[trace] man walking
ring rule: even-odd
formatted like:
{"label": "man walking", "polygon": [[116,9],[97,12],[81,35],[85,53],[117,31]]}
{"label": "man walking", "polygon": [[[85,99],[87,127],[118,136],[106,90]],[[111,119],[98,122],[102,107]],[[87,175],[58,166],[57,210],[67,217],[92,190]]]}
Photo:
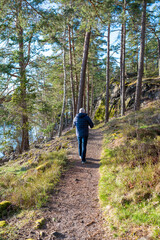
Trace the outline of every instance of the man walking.
{"label": "man walking", "polygon": [[78,141],[78,149],[79,155],[82,161],[82,163],[85,163],[86,161],[86,151],[88,136],[89,131],[88,128],[89,125],[92,129],[94,125],[92,121],[89,116],[85,113],[85,109],[81,108],[80,108],[79,112],[74,119],[73,124],[75,127],[76,125],[76,133]]}

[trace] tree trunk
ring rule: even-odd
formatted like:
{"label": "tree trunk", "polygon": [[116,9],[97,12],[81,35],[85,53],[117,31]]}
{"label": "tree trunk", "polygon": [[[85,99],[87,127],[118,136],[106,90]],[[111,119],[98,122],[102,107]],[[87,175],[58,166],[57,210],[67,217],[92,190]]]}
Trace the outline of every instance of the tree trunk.
{"label": "tree trunk", "polygon": [[89,109],[90,111],[89,104],[89,99],[90,101],[89,96],[89,90],[90,92],[89,85],[89,65],[88,63],[87,76],[87,112],[89,115]]}
{"label": "tree trunk", "polygon": [[75,104],[75,92],[74,88],[73,73],[73,69],[72,58],[72,54],[71,39],[71,32],[70,25],[68,25],[68,30],[69,46],[69,56],[70,72],[70,77],[71,87],[72,99],[73,117],[72,117],[73,119],[76,113]]}
{"label": "tree trunk", "polygon": [[142,6],[143,6],[142,14],[141,29],[141,38],[140,53],[138,67],[138,76],[136,88],[135,101],[135,110],[139,110],[140,108],[141,95],[142,89],[142,80],[144,65],[144,57],[145,41],[145,35],[146,19],[146,0],[143,0]]}
{"label": "tree trunk", "polygon": [[75,72],[75,85],[76,83],[75,91],[76,89],[75,94],[75,109],[77,109],[78,99],[78,95],[79,83],[77,71],[77,65],[75,51],[74,39],[73,34],[73,27],[72,30],[72,43],[73,57],[73,64]]}
{"label": "tree trunk", "polygon": [[108,122],[109,118],[109,88],[110,74],[109,69],[110,71],[110,23],[108,23],[108,29],[107,44],[107,54],[106,69],[106,97],[105,112],[105,122]]}
{"label": "tree trunk", "polygon": [[86,82],[84,86],[84,90],[83,103],[83,107],[86,111],[86,90],[85,92],[86,88]]}
{"label": "tree trunk", "polygon": [[78,100],[77,111],[78,113],[79,109],[83,106],[83,96],[84,92],[85,80],[86,71],[86,67],[88,56],[89,46],[91,31],[90,32],[86,32],[85,37],[83,52],[83,57],[81,69],[80,83],[79,86],[79,95]]}
{"label": "tree trunk", "polygon": [[91,101],[90,112],[90,116],[92,116],[93,106],[93,75],[92,75],[91,88]]}
{"label": "tree trunk", "polygon": [[19,48],[19,64],[20,82],[21,99],[21,103],[22,115],[21,114],[22,122],[22,133],[21,148],[21,152],[29,149],[29,135],[28,124],[29,126],[28,117],[27,109],[26,90],[26,83],[27,85],[26,76],[25,62],[24,55],[24,48],[23,29],[21,26],[19,18],[19,15],[21,11],[22,7],[22,1],[20,0],[19,3],[19,7],[17,10],[17,15],[16,24],[18,40]]}
{"label": "tree trunk", "polygon": [[120,86],[121,94],[120,92],[121,106],[121,115],[122,117],[125,113],[125,41],[126,35],[125,18],[126,4],[126,0],[124,0],[123,11],[123,20],[121,34],[121,49],[120,66],[120,71],[121,69],[120,78]]}
{"label": "tree trunk", "polygon": [[158,44],[158,62],[159,74],[159,78],[160,76],[160,40],[157,36]]}
{"label": "tree trunk", "polygon": [[[63,127],[64,117],[65,110],[66,100],[66,81],[67,77],[66,70],[66,57],[65,46],[63,46],[63,70],[64,76],[63,91],[63,102],[61,114],[60,121],[59,129],[58,134],[59,138],[61,136]],[[64,36],[64,40],[65,42],[66,35],[66,31],[65,29]]]}

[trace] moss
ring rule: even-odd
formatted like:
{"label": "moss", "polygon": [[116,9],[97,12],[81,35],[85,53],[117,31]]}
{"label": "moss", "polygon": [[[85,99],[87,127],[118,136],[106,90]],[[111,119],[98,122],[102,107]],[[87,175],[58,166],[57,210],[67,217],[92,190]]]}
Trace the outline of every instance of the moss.
{"label": "moss", "polygon": [[43,228],[44,224],[45,226],[46,220],[43,218],[39,219],[34,223],[36,223],[34,228],[36,229],[40,229]]}
{"label": "moss", "polygon": [[9,201],[4,201],[0,202],[0,211],[2,211],[8,208],[11,204],[11,202]]}
{"label": "moss", "polygon": [[68,142],[67,142],[63,144],[62,147],[64,149],[68,148]]}
{"label": "moss", "polygon": [[5,221],[0,221],[0,228],[3,227],[5,227],[7,224],[7,222]]}
{"label": "moss", "polygon": [[49,162],[50,161],[46,162],[43,164],[37,167],[36,170],[40,171],[44,171],[48,168],[51,167],[51,163]]}
{"label": "moss", "polygon": [[96,111],[94,118],[94,120],[103,121],[104,121],[105,117],[105,106],[103,104],[102,102]]}

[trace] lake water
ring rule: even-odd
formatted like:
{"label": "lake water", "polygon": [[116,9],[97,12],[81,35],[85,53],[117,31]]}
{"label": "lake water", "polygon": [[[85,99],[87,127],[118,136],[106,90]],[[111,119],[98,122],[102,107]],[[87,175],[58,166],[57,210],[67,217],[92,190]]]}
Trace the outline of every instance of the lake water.
{"label": "lake water", "polygon": [[[6,132],[10,131],[10,138],[8,133],[7,139],[5,135],[4,137],[4,126],[0,126],[0,157],[3,157],[4,156],[2,152],[3,152],[3,143],[6,142],[6,144],[13,146],[13,148],[15,151],[17,144],[16,140],[12,139],[12,137],[11,136],[14,131],[14,127],[12,126],[8,126],[6,127],[5,125],[5,130]],[[29,133],[29,135],[30,143],[36,141],[37,137],[39,134],[39,129],[38,127],[34,127]]]}

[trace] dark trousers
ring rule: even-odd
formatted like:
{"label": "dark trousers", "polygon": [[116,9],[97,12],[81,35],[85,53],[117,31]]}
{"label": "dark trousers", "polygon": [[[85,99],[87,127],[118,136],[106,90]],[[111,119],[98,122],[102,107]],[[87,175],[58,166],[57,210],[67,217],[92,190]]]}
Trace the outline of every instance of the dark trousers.
{"label": "dark trousers", "polygon": [[78,141],[78,148],[79,156],[81,156],[82,161],[84,161],[85,163],[86,159],[86,152],[87,144],[88,136],[86,137],[77,137]]}

